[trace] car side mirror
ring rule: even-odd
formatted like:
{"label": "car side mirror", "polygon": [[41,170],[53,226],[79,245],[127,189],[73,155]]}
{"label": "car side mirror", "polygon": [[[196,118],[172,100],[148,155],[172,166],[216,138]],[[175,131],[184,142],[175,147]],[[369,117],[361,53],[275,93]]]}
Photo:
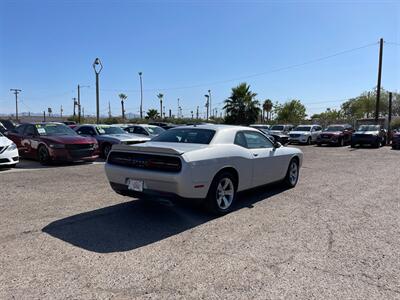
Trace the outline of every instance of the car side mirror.
{"label": "car side mirror", "polygon": [[282,144],[280,142],[276,141],[274,141],[274,145],[273,143],[274,148],[278,148],[282,147]]}

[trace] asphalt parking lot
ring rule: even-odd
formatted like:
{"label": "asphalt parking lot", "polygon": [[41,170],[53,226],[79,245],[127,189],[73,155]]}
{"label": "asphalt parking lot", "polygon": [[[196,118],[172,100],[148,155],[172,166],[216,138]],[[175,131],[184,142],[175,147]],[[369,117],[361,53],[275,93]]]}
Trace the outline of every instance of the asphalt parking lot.
{"label": "asphalt parking lot", "polygon": [[102,163],[43,167],[32,161],[23,161],[16,169],[0,171],[0,299],[23,299],[142,298],[274,299],[400,299],[400,152],[387,147],[376,149],[358,149],[329,147],[301,146],[305,154],[299,182],[296,188],[286,191],[277,184],[241,194],[236,211],[223,217],[213,218],[191,205],[139,201],[116,195],[108,185]]}

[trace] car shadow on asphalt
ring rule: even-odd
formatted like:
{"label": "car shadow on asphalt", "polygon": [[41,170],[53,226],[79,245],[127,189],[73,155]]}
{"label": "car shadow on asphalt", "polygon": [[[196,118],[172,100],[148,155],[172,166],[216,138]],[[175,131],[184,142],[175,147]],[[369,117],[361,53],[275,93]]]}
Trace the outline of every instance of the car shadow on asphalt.
{"label": "car shadow on asphalt", "polygon": [[[30,170],[41,169],[56,168],[71,167],[79,165],[89,165],[93,163],[91,162],[53,162],[49,164],[45,165],[43,165],[38,161],[37,160],[24,158],[25,159],[20,159],[19,163],[14,167],[13,168],[5,167],[7,166],[0,167],[0,172],[14,170]],[[104,162],[104,161],[100,159],[96,159],[95,163],[100,163]]]}
{"label": "car shadow on asphalt", "polygon": [[[80,248],[97,253],[109,253],[133,250],[159,241],[183,232],[215,219],[216,217],[205,212],[197,205],[179,202],[164,202],[140,200],[135,200],[75,215],[52,222],[43,228],[42,231],[54,237]],[[255,203],[269,198],[286,190],[279,185],[275,184],[238,194],[235,210],[246,208],[253,208]]]}

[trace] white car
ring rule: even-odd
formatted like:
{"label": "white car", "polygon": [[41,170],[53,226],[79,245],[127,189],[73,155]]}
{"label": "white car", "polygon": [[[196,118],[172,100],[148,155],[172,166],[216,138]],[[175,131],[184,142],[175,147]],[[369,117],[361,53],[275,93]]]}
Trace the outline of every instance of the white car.
{"label": "white car", "polygon": [[105,167],[106,174],[111,186],[117,193],[128,196],[141,197],[149,196],[165,198],[172,197],[202,199],[213,212],[221,214],[229,212],[235,199],[237,192],[274,182],[283,180],[288,187],[294,187],[297,183],[303,155],[299,149],[284,147],[280,143],[275,143],[256,129],[248,127],[221,125],[196,125],[176,128],[166,131],[145,144],[129,145],[115,145],[110,152]]}
{"label": "white car", "polygon": [[318,125],[299,125],[296,127],[290,132],[289,137],[289,143],[299,143],[311,145],[309,144],[316,142],[317,140],[318,135],[322,132],[322,127]]}
{"label": "white car", "polygon": [[9,139],[0,133],[0,166],[15,167],[15,166],[19,161],[19,155],[17,147],[15,143],[14,143]]}

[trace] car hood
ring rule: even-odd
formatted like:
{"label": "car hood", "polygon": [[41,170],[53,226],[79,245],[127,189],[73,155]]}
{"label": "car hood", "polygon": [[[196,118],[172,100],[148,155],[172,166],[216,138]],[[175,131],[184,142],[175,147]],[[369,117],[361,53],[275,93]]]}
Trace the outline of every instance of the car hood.
{"label": "car hood", "polygon": [[72,136],[74,135],[69,136],[65,135],[67,136],[41,136],[41,139],[45,141],[63,144],[79,144],[96,143],[95,139],[91,137],[79,136],[80,135]]}
{"label": "car hood", "polygon": [[102,138],[107,139],[112,139],[122,141],[147,141],[151,139],[149,138],[138,135],[130,134],[107,134],[105,135],[101,135]]}
{"label": "car hood", "polygon": [[202,149],[209,147],[209,145],[200,144],[182,143],[178,143],[156,142],[151,142],[151,141],[143,144],[125,145],[115,145],[112,150],[124,150],[145,152],[154,153],[158,153],[171,154],[180,155],[187,152]]}
{"label": "car hood", "polygon": [[310,134],[310,131],[291,131],[290,134],[302,134],[300,135]]}
{"label": "car hood", "polygon": [[355,134],[360,134],[371,135],[375,135],[379,134],[379,131],[356,131]]}
{"label": "car hood", "polygon": [[1,136],[0,139],[0,147],[8,146],[13,143],[11,140],[5,137]]}

